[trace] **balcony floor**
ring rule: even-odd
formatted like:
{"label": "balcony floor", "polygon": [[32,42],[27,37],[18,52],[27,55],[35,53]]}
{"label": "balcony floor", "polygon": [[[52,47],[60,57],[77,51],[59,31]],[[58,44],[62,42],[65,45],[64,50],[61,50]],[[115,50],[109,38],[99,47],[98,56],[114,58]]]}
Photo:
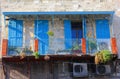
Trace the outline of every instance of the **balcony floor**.
{"label": "balcony floor", "polygon": [[41,61],[54,61],[52,62],[61,61],[61,62],[64,61],[77,62],[89,62],[87,63],[91,62],[94,63],[94,56],[88,55],[80,55],[82,56],[76,55],[47,55],[49,56],[49,60],[45,60],[45,55],[40,55],[38,59],[34,59],[36,58],[33,56],[26,56],[25,58],[21,59],[20,56],[4,56],[2,57],[2,61],[7,62],[26,62],[24,61],[28,62]]}

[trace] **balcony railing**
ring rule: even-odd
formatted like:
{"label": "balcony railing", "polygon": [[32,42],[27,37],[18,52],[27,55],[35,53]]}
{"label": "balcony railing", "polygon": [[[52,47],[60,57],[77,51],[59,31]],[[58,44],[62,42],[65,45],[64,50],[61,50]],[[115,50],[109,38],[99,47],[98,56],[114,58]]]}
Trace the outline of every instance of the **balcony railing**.
{"label": "balcony railing", "polygon": [[[48,40],[38,40],[38,53],[41,55],[57,55],[72,54],[77,54],[81,55],[83,54],[82,47],[83,42],[82,39],[67,39],[69,40],[61,39],[55,39],[51,38]],[[110,39],[86,39],[86,54],[95,54],[97,51],[102,50],[110,50],[111,52],[111,48]],[[20,54],[22,52],[23,52],[27,55],[29,55],[29,56],[33,54],[34,51],[35,53],[35,51],[31,49],[33,48],[27,47],[17,47],[9,46],[7,50],[7,55],[9,56],[13,55],[11,56],[16,56]]]}
{"label": "balcony railing", "polygon": [[[43,39],[42,40],[38,40],[38,52],[40,55],[44,55],[48,54],[52,55],[61,54],[76,54],[74,53],[78,54],[82,54],[81,47],[81,43],[83,42],[79,39],[67,39],[69,40],[61,39],[51,39],[47,40]],[[13,55],[11,56],[18,55],[22,52],[26,53],[26,55],[33,55],[31,54],[35,51],[30,49],[31,48],[24,46],[26,47],[21,47],[9,46],[8,49],[7,55]]]}

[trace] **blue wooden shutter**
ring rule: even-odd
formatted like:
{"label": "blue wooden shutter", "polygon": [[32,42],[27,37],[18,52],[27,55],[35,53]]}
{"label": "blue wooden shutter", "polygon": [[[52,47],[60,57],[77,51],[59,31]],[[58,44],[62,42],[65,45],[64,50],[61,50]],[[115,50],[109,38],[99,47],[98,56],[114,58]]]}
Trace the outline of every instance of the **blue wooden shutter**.
{"label": "blue wooden shutter", "polygon": [[96,35],[97,39],[106,39],[110,38],[110,32],[109,25],[109,21],[104,19],[102,20],[96,20]]}
{"label": "blue wooden shutter", "polygon": [[49,39],[48,41],[49,38],[47,34],[48,30],[48,20],[36,20],[35,23],[35,39],[36,37],[39,41],[39,54],[45,55],[47,52],[49,44]]}
{"label": "blue wooden shutter", "polygon": [[8,46],[13,47],[21,47],[22,46],[23,32],[23,21],[21,20],[10,20],[8,26],[8,38],[9,42],[8,40]]}
{"label": "blue wooden shutter", "polygon": [[10,20],[8,26],[8,46],[15,46],[16,42],[16,21],[14,20]]}
{"label": "blue wooden shutter", "polygon": [[17,20],[16,35],[16,46],[22,47],[23,41],[23,21],[21,20]]}
{"label": "blue wooden shutter", "polygon": [[84,16],[82,20],[83,29],[83,33],[84,33],[83,37],[86,38],[86,18]]}
{"label": "blue wooden shutter", "polygon": [[71,37],[72,39],[71,32],[71,21],[69,20],[64,20],[64,29],[65,41],[65,45],[66,49],[68,49],[72,47],[72,41]]}

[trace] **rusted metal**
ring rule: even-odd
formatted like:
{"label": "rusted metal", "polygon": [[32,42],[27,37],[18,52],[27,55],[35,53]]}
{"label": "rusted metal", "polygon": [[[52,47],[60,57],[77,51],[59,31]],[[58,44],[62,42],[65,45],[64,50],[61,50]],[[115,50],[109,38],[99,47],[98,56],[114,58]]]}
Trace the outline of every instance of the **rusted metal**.
{"label": "rusted metal", "polygon": [[82,56],[74,55],[47,55],[49,56],[49,60],[45,60],[45,56],[41,55],[40,57],[39,55],[39,59],[35,59],[35,57],[33,56],[26,56],[25,58],[21,59],[20,60],[20,56],[10,56],[2,57],[2,60],[4,60],[4,62],[29,62],[42,61],[73,61],[84,62],[88,63],[86,62],[90,63],[88,62],[93,62],[94,64],[94,56],[86,55],[80,55]]}

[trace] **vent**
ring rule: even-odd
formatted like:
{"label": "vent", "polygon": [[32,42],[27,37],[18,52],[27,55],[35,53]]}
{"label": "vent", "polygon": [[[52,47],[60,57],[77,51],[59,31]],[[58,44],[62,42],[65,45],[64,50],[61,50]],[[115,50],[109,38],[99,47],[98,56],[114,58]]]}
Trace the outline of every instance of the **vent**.
{"label": "vent", "polygon": [[73,63],[73,76],[76,77],[84,77],[88,76],[87,64],[85,63]]}
{"label": "vent", "polygon": [[96,68],[97,75],[106,75],[111,73],[111,69],[109,65],[97,65]]}

